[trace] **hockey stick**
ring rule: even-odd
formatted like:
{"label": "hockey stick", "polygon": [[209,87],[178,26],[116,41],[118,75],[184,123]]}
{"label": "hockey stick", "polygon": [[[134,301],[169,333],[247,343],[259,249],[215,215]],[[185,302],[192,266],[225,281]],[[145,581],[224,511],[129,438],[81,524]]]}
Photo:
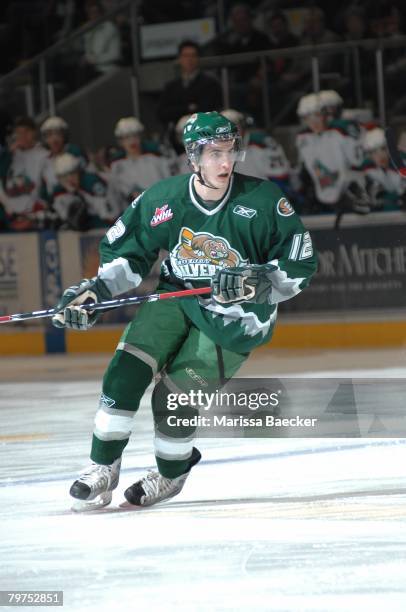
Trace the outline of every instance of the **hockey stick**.
{"label": "hockey stick", "polygon": [[402,177],[406,177],[406,167],[403,159],[399,150],[397,146],[395,134],[392,128],[389,127],[385,129],[385,136],[390,158],[393,165]]}
{"label": "hockey stick", "polygon": [[[157,293],[118,299],[96,303],[82,304],[81,308],[94,311],[98,310],[102,311],[124,306],[167,299],[184,297],[211,293],[212,287],[205,287],[203,288],[189,289],[171,292],[161,293]],[[10,322],[41,318],[50,317],[58,312],[54,309],[35,311],[32,312],[0,316],[0,324]]]}

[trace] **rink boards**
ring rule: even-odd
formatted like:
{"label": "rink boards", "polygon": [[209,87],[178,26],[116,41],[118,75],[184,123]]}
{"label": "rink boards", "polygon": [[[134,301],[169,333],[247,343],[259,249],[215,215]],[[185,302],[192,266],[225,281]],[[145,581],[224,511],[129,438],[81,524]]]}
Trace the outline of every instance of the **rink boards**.
{"label": "rink boards", "polygon": [[[406,314],[404,310],[404,297],[406,293],[406,221],[403,213],[372,213],[367,219],[354,215],[346,215],[339,231],[333,229],[334,216],[326,215],[306,219],[305,224],[311,229],[319,254],[319,269],[309,288],[296,298],[281,305],[273,342],[262,348],[333,348],[400,347],[406,345]],[[98,245],[104,230],[94,230],[86,233],[70,232],[45,232],[9,235],[3,234],[0,238],[0,315],[53,307],[64,289],[80,279],[95,276],[98,266]],[[3,324],[0,329],[0,355],[21,354],[111,352],[117,344],[121,331],[135,310],[131,307],[114,311],[103,315],[96,327],[85,334],[55,330],[48,321]],[[147,293],[155,287],[158,269],[156,265],[150,278],[143,282],[137,293]]]}

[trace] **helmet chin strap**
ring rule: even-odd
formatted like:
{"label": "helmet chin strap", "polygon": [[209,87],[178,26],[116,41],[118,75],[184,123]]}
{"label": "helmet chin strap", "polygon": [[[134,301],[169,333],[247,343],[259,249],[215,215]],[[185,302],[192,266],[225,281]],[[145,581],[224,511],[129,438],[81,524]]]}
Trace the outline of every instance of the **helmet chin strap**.
{"label": "helmet chin strap", "polygon": [[197,172],[195,172],[196,176],[198,177],[198,181],[204,186],[211,189],[218,190],[219,188],[220,187],[216,187],[205,181],[202,175],[201,168],[201,166],[199,166],[199,168]]}
{"label": "helmet chin strap", "polygon": [[[202,175],[201,166],[198,166],[198,171],[193,172],[197,177],[200,184],[206,187],[214,190],[218,190],[222,188],[216,187],[210,183],[206,182]],[[232,172],[234,171],[234,163]]]}

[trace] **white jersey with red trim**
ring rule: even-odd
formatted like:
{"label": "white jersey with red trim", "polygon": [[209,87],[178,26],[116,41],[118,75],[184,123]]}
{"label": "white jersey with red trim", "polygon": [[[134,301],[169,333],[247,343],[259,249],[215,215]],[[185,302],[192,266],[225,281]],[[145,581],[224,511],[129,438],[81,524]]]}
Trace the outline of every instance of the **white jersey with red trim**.
{"label": "white jersey with red trim", "polygon": [[108,188],[107,199],[116,217],[126,209],[129,204],[142,192],[157,182],[170,176],[170,169],[168,159],[148,153],[145,153],[135,159],[128,157],[122,157],[112,162],[110,174],[108,178]]}
{"label": "white jersey with red trim", "polygon": [[4,193],[3,197],[5,201],[6,210],[8,214],[22,214],[32,212],[40,199],[39,193],[41,181],[41,174],[44,163],[48,153],[39,143],[32,148],[27,150],[17,149],[13,154],[4,179]]}
{"label": "white jersey with red trim", "polygon": [[291,169],[289,162],[281,145],[272,137],[260,132],[250,133],[245,149],[245,159],[241,162],[237,162],[236,166],[236,170],[242,174],[266,180],[288,181]]}
{"label": "white jersey with red trim", "polygon": [[360,169],[363,160],[361,143],[358,131],[349,126],[347,122],[337,120],[331,122],[323,132],[315,133],[308,129],[301,131],[296,138],[296,145],[299,157],[299,163],[304,165],[312,179],[318,200],[326,204],[335,204],[346,190],[350,182],[354,180],[362,181],[362,175]]}

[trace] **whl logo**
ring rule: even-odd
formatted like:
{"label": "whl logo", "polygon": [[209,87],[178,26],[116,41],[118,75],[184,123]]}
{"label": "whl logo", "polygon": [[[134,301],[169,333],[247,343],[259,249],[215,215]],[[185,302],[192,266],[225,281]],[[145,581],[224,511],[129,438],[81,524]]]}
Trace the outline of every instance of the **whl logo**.
{"label": "whl logo", "polygon": [[167,203],[160,208],[156,208],[155,212],[150,222],[150,227],[154,227],[173,218],[173,214]]}

